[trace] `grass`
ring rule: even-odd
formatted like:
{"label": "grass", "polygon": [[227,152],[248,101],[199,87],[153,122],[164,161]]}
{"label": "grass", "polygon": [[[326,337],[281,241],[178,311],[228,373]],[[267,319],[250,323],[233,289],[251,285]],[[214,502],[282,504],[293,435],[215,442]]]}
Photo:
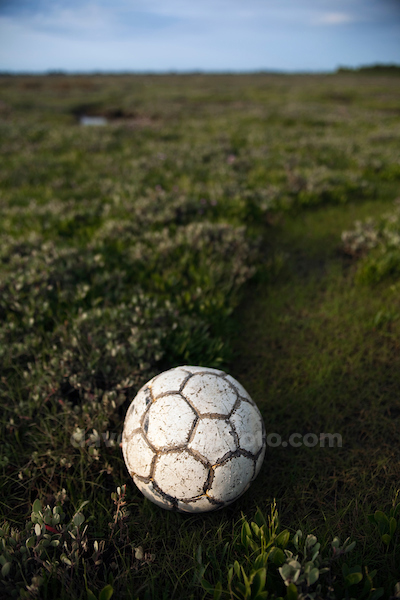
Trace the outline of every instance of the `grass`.
{"label": "grass", "polygon": [[[238,312],[237,354],[232,367],[262,409],[267,431],[279,433],[286,441],[292,432],[340,433],[343,439],[343,448],[270,448],[270,461],[265,461],[263,482],[268,481],[269,495],[281,499],[281,519],[305,523],[304,528],[346,535],[364,542],[365,532],[360,533],[360,526],[369,530],[365,516],[377,508],[389,506],[397,489],[398,469],[397,431],[399,379],[397,373],[399,326],[398,318],[390,318],[400,309],[397,295],[388,285],[376,290],[354,284],[354,267],[338,253],[340,232],[353,221],[354,207],[341,208],[340,219],[334,209],[323,209],[303,215],[302,219],[287,218],[283,224],[279,244],[287,256],[285,265],[272,286],[256,284]],[[368,208],[368,215],[387,207],[384,202]],[[388,315],[387,319],[377,320],[379,314]],[[383,577],[396,577],[391,570]],[[336,227],[338,235],[329,237]]]}
{"label": "grass", "polygon": [[[266,515],[275,497],[284,527],[316,534],[324,549],[336,535],[358,542],[347,562],[379,570],[373,581],[389,597],[399,576],[397,536],[386,547],[367,515],[378,510],[389,511],[398,489],[399,352],[400,314],[395,272],[372,285],[358,281],[359,261],[344,254],[340,235],[368,216],[379,218],[399,194],[399,81],[397,75],[343,74],[328,76],[236,76],[0,77],[1,157],[0,339],[2,426],[0,511],[5,522],[22,531],[37,498],[51,506],[63,503],[66,548],[47,563],[35,545],[25,567],[16,559],[23,537],[13,545],[3,527],[3,560],[12,564],[0,581],[4,594],[32,598],[39,588],[41,598],[87,598],[86,587],[98,595],[108,583],[119,598],[200,598],[198,546],[209,564],[205,575],[215,584],[226,576],[219,555],[228,542],[225,563],[232,563],[244,553],[238,546],[242,513],[250,520],[259,506]],[[181,363],[224,367],[246,387],[261,409],[268,433],[278,433],[286,441],[292,433],[340,433],[342,448],[270,447],[257,481],[239,501],[217,513],[190,516],[162,511],[145,500],[128,479],[118,443],[127,406],[140,386],[156,373]],[[77,119],[81,114],[106,115],[110,123],[104,128],[82,128]],[[69,539],[77,512],[87,520],[78,526],[76,548]],[[286,593],[278,573],[275,594]],[[127,483],[123,499],[114,490]]]}

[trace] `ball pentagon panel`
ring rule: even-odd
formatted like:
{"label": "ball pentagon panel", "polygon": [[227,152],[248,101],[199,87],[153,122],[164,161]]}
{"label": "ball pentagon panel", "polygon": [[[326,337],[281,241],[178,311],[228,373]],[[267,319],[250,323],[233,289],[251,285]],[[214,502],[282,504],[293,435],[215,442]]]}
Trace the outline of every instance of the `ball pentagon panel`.
{"label": "ball pentagon panel", "polygon": [[184,383],[190,375],[186,370],[174,368],[164,372],[158,375],[151,380],[151,384],[149,384],[153,398],[156,398],[165,393],[169,394],[172,393],[179,393]]}
{"label": "ball pentagon panel", "polygon": [[194,434],[188,445],[188,449],[198,453],[207,461],[212,465],[223,460],[226,455],[237,450],[237,446],[234,433],[231,425],[228,421],[220,419],[205,418],[198,421]]}
{"label": "ball pentagon panel", "polygon": [[209,495],[217,501],[232,502],[248,489],[253,477],[255,465],[253,459],[240,455],[229,459],[223,464],[215,468],[213,481],[209,493]]}
{"label": "ball pentagon panel", "polygon": [[237,430],[241,431],[239,445],[241,449],[248,451],[255,455],[259,452],[263,445],[263,432],[262,421],[260,421],[258,409],[256,405],[249,402],[242,401],[237,408],[235,408],[230,418],[231,422]]}
{"label": "ball pentagon panel", "polygon": [[152,462],[156,455],[154,451],[149,446],[141,433],[138,432],[131,435],[123,445],[123,453],[126,465],[131,475],[133,474],[142,477],[149,477],[151,472]]}
{"label": "ball pentagon panel", "polygon": [[190,513],[211,511],[221,508],[234,501],[245,492],[261,468],[266,446],[265,428],[259,410],[246,391],[234,378],[219,370],[205,367],[184,365],[159,374],[146,384],[132,401],[126,416],[122,440],[123,455],[129,472],[137,486],[148,499],[161,507]]}
{"label": "ball pentagon panel", "polygon": [[146,434],[148,441],[158,450],[164,449],[165,450],[181,446],[187,442],[194,425],[197,415],[191,407],[180,395],[174,393],[159,398],[151,404],[143,422],[143,428]]}
{"label": "ball pentagon panel", "polygon": [[151,400],[150,391],[147,387],[143,387],[138,393],[134,400],[131,404],[125,417],[124,432],[125,437],[129,437],[132,432],[140,428],[143,415],[147,407],[151,404]]}
{"label": "ball pentagon panel", "polygon": [[188,399],[200,415],[211,415],[221,417],[225,417],[229,415],[234,407],[238,399],[238,394],[234,387],[222,376],[213,373],[199,372],[192,375],[186,383],[182,391],[183,395]]}

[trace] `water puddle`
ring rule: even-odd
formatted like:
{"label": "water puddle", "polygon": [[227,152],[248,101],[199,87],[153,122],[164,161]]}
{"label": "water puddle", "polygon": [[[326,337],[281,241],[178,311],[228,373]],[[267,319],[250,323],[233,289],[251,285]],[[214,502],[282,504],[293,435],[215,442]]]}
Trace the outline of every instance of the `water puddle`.
{"label": "water puddle", "polygon": [[103,126],[107,124],[108,122],[107,118],[106,118],[102,116],[92,116],[82,115],[79,121],[81,126]]}

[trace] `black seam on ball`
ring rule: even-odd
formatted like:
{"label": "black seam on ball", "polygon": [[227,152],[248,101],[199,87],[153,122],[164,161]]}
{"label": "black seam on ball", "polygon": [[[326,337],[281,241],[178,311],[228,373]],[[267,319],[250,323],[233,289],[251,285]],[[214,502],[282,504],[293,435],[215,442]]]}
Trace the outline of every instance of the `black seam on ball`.
{"label": "black seam on ball", "polygon": [[205,493],[211,489],[214,478],[214,469],[211,467],[208,474],[207,479],[203,487],[203,489],[204,493]]}
{"label": "black seam on ball", "polygon": [[199,417],[197,414],[196,417],[191,428],[189,432],[188,438],[186,443],[187,447],[189,443],[190,444],[194,437],[196,432],[199,421]]}

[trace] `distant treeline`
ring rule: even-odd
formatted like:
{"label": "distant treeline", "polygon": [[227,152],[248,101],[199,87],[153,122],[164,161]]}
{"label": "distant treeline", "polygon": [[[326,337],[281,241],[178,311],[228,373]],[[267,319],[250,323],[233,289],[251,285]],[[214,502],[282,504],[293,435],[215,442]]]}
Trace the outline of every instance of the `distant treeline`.
{"label": "distant treeline", "polygon": [[346,73],[377,74],[400,74],[400,65],[392,64],[377,64],[373,65],[367,65],[356,68],[348,67],[339,67],[336,72],[339,73]]}
{"label": "distant treeline", "polygon": [[[147,72],[133,71],[112,71],[72,72],[61,70],[52,70],[45,72],[20,72],[0,71],[0,77],[25,77],[46,76],[50,77],[71,76],[77,77],[100,76],[106,77],[139,75],[140,76],[149,76],[206,75],[210,76],[233,75],[278,75],[276,76],[306,74],[318,74],[312,71],[291,72],[276,70],[267,70],[249,71],[242,71],[210,72],[198,70],[181,72],[177,71],[164,72],[151,71]],[[374,64],[355,67],[340,66],[333,73],[340,74],[345,73],[356,74],[354,73],[367,74],[387,74],[400,75],[400,64]],[[321,71],[320,74],[329,73],[328,71]]]}

